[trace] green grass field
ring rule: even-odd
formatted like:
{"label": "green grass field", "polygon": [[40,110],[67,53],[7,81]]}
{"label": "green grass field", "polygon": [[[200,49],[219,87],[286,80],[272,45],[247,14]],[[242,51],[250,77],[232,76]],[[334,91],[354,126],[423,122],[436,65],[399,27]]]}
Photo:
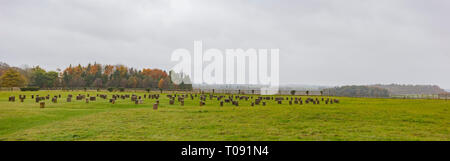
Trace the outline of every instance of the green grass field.
{"label": "green grass field", "polygon": [[[240,101],[239,108],[227,103],[222,108],[217,101],[207,99],[205,106],[200,107],[198,98],[192,100],[187,98],[184,106],[180,106],[178,102],[171,106],[167,97],[161,95],[159,110],[153,110],[152,106],[155,100],[145,99],[143,104],[136,105],[128,99],[120,99],[113,105],[106,100],[99,98],[94,102],[76,101],[74,97],[72,102],[66,103],[67,94],[87,94],[96,95],[96,92],[75,91],[71,92],[53,91],[40,91],[38,92],[0,92],[0,140],[170,140],[244,140],[259,141],[272,140],[276,141],[307,140],[450,140],[450,101],[440,100],[414,100],[392,99],[354,98],[340,98],[340,104],[300,105],[296,104],[290,105],[285,100],[281,106],[270,100],[266,106],[250,106],[250,101]],[[46,100],[46,108],[41,109],[31,98],[30,94],[51,95],[61,94],[62,98],[56,103]],[[26,94],[27,98],[23,104],[18,98],[18,94]],[[16,102],[8,102],[8,97],[12,95],[16,96]],[[99,92],[107,95],[111,99],[111,92]],[[137,95],[145,95],[137,91]]]}

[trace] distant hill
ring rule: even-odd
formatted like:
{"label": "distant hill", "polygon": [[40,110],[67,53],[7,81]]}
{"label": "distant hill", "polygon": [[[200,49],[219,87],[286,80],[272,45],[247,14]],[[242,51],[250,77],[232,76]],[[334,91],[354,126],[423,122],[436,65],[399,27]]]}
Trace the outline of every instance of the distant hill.
{"label": "distant hill", "polygon": [[436,94],[445,93],[446,91],[438,86],[436,85],[404,85],[394,84],[384,85],[379,84],[375,85],[371,85],[369,86],[376,87],[386,89],[393,95],[397,95],[416,94]]}

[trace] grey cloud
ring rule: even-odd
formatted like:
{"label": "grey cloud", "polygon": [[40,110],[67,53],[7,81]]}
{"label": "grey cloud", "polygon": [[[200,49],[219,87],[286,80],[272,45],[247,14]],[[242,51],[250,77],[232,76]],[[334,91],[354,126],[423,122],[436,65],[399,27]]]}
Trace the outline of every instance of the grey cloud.
{"label": "grey cloud", "polygon": [[194,40],[203,40],[205,48],[281,48],[281,82],[288,83],[330,85],[387,83],[436,84],[450,89],[450,77],[447,73],[450,68],[450,38],[450,22],[446,20],[450,12],[450,1],[442,0],[372,0],[366,1],[352,0],[342,1],[322,0],[296,1],[282,0],[218,1],[196,0],[192,1],[178,0],[165,1],[161,0],[150,1],[102,0],[48,0],[36,1],[18,0],[12,1],[0,0],[0,60],[16,66],[24,64],[38,65],[51,69],[61,68],[69,64],[84,64],[94,61],[105,64],[121,63],[141,68],[146,67],[170,68],[173,64],[170,60],[170,55],[173,50],[180,48],[192,49]]}

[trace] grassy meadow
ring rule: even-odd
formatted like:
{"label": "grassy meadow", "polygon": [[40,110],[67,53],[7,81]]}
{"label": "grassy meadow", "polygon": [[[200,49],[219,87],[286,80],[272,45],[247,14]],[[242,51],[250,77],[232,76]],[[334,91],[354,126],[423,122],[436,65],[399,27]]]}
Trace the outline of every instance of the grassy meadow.
{"label": "grassy meadow", "polygon": [[[124,100],[118,99],[115,104],[108,103],[112,93],[108,92],[61,91],[13,92],[1,91],[0,96],[0,140],[49,140],[53,141],[92,140],[188,140],[238,141],[243,140],[257,141],[324,140],[442,140],[450,141],[450,101],[441,100],[403,99],[347,98],[339,97],[340,104],[296,104],[290,105],[285,100],[281,106],[274,101],[267,101],[267,106],[257,105],[251,108],[250,101],[239,101],[239,108],[228,103],[220,108],[218,100],[206,98],[206,105],[200,107],[198,97],[193,100],[186,98],[184,107],[176,101],[174,105],[169,105],[169,100],[165,94],[161,95],[159,109],[153,110],[154,99],[144,99],[144,103],[136,105],[128,98]],[[37,94],[44,96],[48,94],[52,96],[62,94],[57,104],[46,99],[46,108],[40,108],[30,94]],[[108,94],[108,99],[97,97],[97,101],[86,103],[82,101],[76,101],[75,95],[87,93],[91,95],[102,94]],[[19,93],[27,95],[25,102],[21,103],[18,97]],[[66,102],[66,98],[69,93],[74,95],[72,102]],[[8,97],[13,95],[17,96],[15,102],[8,102]],[[135,92],[138,96],[143,96],[147,92]],[[133,94],[124,92],[114,92],[114,94]]]}

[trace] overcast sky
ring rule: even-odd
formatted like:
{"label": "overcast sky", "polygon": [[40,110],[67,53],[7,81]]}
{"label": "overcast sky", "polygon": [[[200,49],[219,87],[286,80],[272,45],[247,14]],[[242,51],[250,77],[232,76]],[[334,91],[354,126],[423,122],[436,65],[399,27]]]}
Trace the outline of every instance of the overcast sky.
{"label": "overcast sky", "polygon": [[197,1],[175,0],[42,0],[0,0],[0,60],[13,66],[30,65],[39,65],[47,69],[65,68],[69,64],[84,64],[96,62],[103,64],[122,64],[139,68],[159,68],[168,69],[174,65],[170,60],[170,55],[175,49],[182,48],[193,49],[193,40],[202,40],[205,48],[225,49],[232,48],[280,48],[281,83],[288,83],[320,85],[371,84],[380,83],[435,84],[450,90],[450,0],[348,0],[342,1],[306,0],[298,1],[276,0],[231,0],[215,1],[209,0]]}

